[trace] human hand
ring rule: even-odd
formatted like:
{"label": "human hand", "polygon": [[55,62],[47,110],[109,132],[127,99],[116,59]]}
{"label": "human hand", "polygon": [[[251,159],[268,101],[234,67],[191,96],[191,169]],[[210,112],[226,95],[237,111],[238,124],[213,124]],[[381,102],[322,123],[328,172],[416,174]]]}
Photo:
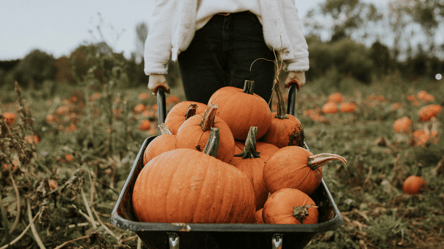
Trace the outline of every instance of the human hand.
{"label": "human hand", "polygon": [[159,87],[163,87],[164,88],[166,93],[170,93],[170,88],[167,82],[166,78],[164,74],[151,74],[149,77],[147,88],[152,91],[153,95],[155,95],[157,94],[157,90]]}
{"label": "human hand", "polygon": [[305,72],[303,71],[290,71],[284,83],[286,88],[288,88],[292,82],[297,84],[297,88],[298,90],[304,85],[305,85],[306,80],[305,77]]}

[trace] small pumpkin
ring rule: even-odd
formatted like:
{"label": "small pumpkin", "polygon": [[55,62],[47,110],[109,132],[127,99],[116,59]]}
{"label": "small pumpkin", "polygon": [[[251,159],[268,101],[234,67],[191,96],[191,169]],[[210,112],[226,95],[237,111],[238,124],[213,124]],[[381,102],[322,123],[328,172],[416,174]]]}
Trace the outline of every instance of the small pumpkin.
{"label": "small pumpkin", "polygon": [[324,104],[322,108],[322,112],[328,114],[332,114],[337,113],[338,109],[337,104],[334,102],[328,102]]}
{"label": "small pumpkin", "polygon": [[338,160],[345,164],[346,160],[341,156],[335,154],[323,153],[315,155],[302,147],[296,146],[289,146],[281,148],[266,161],[264,169],[264,179],[268,190],[273,193],[283,188],[295,188],[300,190],[309,195],[313,193],[320,184],[322,179],[322,170],[321,166],[333,160]]}
{"label": "small pumpkin", "polygon": [[318,224],[319,213],[315,202],[305,193],[297,189],[287,188],[283,188],[271,195],[266,202],[263,209],[263,219],[266,224]]}
{"label": "small pumpkin", "polygon": [[254,223],[257,224],[264,224],[263,215],[263,208],[260,209],[255,212]]}
{"label": "small pumpkin", "polygon": [[256,210],[262,209],[264,204],[268,196],[268,191],[265,185],[263,177],[263,169],[265,164],[265,160],[258,154],[261,154],[256,151],[256,141],[257,127],[251,127],[245,143],[244,150],[240,153],[235,155],[235,156],[230,162],[230,164],[242,171],[250,180],[254,189],[255,197]]}
{"label": "small pumpkin", "polygon": [[173,107],[168,113],[166,117],[164,122],[168,127],[172,134],[176,134],[181,124],[190,117],[196,114],[202,114],[206,111],[207,105],[202,103],[189,101],[183,101],[173,106]]}
{"label": "small pumpkin", "polygon": [[141,120],[139,126],[139,130],[143,131],[147,131],[151,129],[151,122],[149,120],[145,119],[143,120]]}
{"label": "small pumpkin", "polygon": [[16,114],[15,114],[11,112],[6,112],[4,113],[3,114],[3,119],[6,120],[9,125],[12,125],[14,122],[16,118]]}
{"label": "small pumpkin", "polygon": [[343,101],[343,97],[339,92],[335,92],[335,93],[330,94],[328,98],[328,102],[339,103],[341,103]]}
{"label": "small pumpkin", "polygon": [[160,135],[153,139],[148,145],[145,149],[143,156],[143,164],[146,165],[150,160],[159,155],[165,152],[173,150],[176,148],[176,135],[173,135],[166,125],[163,122],[159,127],[160,131]]}
{"label": "small pumpkin", "polygon": [[421,176],[412,175],[408,177],[407,177],[404,182],[403,185],[403,192],[405,193],[415,195],[413,194],[418,194],[420,191],[425,182]]}
{"label": "small pumpkin", "polygon": [[304,131],[301,122],[294,116],[290,114],[286,114],[283,96],[280,90],[279,83],[280,82],[276,81],[274,88],[277,98],[277,112],[272,112],[272,123],[270,127],[264,137],[264,141],[275,145],[280,148],[287,146],[304,146]]}
{"label": "small pumpkin", "polygon": [[344,113],[351,113],[355,111],[356,109],[356,104],[354,103],[344,102],[340,104],[339,110]]}
{"label": "small pumpkin", "polygon": [[215,158],[218,150],[217,146],[219,141],[219,128],[212,128],[212,132],[204,149],[204,153],[192,149],[182,148],[166,152],[154,158],[146,164],[137,177],[133,188],[132,202],[135,215],[140,222],[184,223],[253,223],[255,210],[254,199],[254,191],[252,185],[242,172],[234,167]]}
{"label": "small pumpkin", "polygon": [[210,130],[212,127],[216,127],[220,128],[220,143],[217,158],[225,162],[229,163],[234,156],[235,142],[232,132],[226,123],[219,117],[215,115],[218,109],[217,105],[212,104],[207,107],[203,116],[197,114],[187,119],[180,127],[176,136],[176,148],[188,148],[200,151],[202,151],[210,134]]}
{"label": "small pumpkin", "polygon": [[227,123],[231,130],[235,139],[240,140],[245,140],[248,134],[250,127],[254,126],[258,127],[257,138],[258,140],[267,132],[271,125],[271,112],[267,102],[260,96],[254,93],[254,81],[246,80],[243,89],[229,86],[221,88],[214,93],[213,93],[207,105],[214,104],[218,105],[218,110],[217,115],[223,119]]}
{"label": "small pumpkin", "polygon": [[397,119],[394,123],[394,128],[395,132],[400,133],[407,133],[411,131],[411,126],[412,122],[410,118],[406,116],[405,117]]}
{"label": "small pumpkin", "polygon": [[431,104],[420,108],[420,110],[418,112],[420,122],[421,121],[428,121],[433,118],[431,117],[436,117],[442,110],[442,106],[437,104]]}

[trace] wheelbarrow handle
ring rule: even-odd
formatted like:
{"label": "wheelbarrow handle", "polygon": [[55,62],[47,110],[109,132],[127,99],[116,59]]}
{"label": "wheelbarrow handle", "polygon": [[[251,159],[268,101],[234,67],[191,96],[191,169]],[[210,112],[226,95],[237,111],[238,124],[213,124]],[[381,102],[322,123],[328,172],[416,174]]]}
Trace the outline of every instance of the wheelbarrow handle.
{"label": "wheelbarrow handle", "polygon": [[288,97],[287,110],[287,114],[291,114],[291,115],[295,116],[296,110],[296,102],[297,96],[298,86],[296,82],[292,83],[291,82],[288,86]]}
{"label": "wheelbarrow handle", "polygon": [[166,105],[165,92],[165,88],[163,87],[158,87],[156,95],[157,97],[158,115],[158,123],[159,125],[163,123],[164,123],[166,116]]}

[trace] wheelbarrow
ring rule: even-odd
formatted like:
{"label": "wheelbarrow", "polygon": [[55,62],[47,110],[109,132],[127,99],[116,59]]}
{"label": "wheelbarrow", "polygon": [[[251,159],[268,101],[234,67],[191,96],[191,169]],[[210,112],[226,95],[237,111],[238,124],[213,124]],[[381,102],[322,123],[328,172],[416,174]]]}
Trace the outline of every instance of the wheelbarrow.
{"label": "wheelbarrow", "polygon": [[[161,223],[139,222],[136,217],[132,205],[132,193],[136,179],[143,167],[143,154],[147,145],[157,136],[152,136],[145,139],[135,159],[131,170],[115,205],[110,218],[112,224],[124,230],[134,231],[149,249],[203,248],[236,249],[234,248],[276,249],[280,248],[287,249],[297,249],[304,248],[317,233],[335,230],[343,223],[342,217],[323,179],[315,192],[309,196],[317,203],[319,214],[318,224],[299,224],[295,225],[269,224],[212,224],[190,223]],[[159,88],[157,95],[158,111],[158,119],[160,124],[165,120],[166,114],[165,94],[163,88]],[[290,84],[287,113],[295,115],[297,88],[296,84]],[[308,149],[307,144],[303,145]]]}

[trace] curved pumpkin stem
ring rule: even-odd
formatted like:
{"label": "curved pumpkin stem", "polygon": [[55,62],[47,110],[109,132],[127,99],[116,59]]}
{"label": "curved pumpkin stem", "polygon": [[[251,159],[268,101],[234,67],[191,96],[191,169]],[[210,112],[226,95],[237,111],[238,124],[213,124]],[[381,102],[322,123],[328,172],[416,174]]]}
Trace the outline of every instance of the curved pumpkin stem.
{"label": "curved pumpkin stem", "polygon": [[243,91],[244,93],[251,94],[253,95],[254,91],[254,86],[255,82],[250,80],[245,80]]}
{"label": "curved pumpkin stem", "polygon": [[163,123],[158,126],[160,130],[160,134],[163,135],[172,135],[172,133],[169,129],[165,124],[166,123]]}
{"label": "curved pumpkin stem", "polygon": [[203,152],[204,153],[208,155],[212,156],[216,158],[218,152],[219,144],[220,132],[220,128],[218,127],[212,127],[210,133],[210,134],[204,149]]}
{"label": "curved pumpkin stem", "polygon": [[307,166],[308,166],[313,170],[315,170],[325,164],[333,160],[338,160],[345,164],[347,162],[345,158],[341,156],[334,154],[326,153],[322,153],[320,154],[319,154],[308,157],[308,161]]}
{"label": "curved pumpkin stem", "polygon": [[245,142],[245,146],[243,151],[239,154],[233,155],[236,157],[242,157],[242,159],[249,158],[258,158],[260,157],[259,152],[256,151],[256,143],[257,131],[257,127],[252,126],[249,131]]}
{"label": "curved pumpkin stem", "polygon": [[274,85],[274,89],[276,93],[277,99],[277,113],[275,116],[275,118],[282,119],[288,119],[288,115],[287,115],[285,110],[284,99],[280,90],[279,82],[280,81],[276,80]]}
{"label": "curved pumpkin stem", "polygon": [[198,104],[192,103],[188,108],[186,112],[185,117],[186,120],[192,116],[194,116],[196,114],[198,106],[196,105]]}
{"label": "curved pumpkin stem", "polygon": [[303,224],[302,221],[304,219],[309,215],[308,208],[312,207],[317,208],[319,207],[317,206],[313,206],[313,204],[308,205],[298,206],[294,207],[294,209],[292,215],[301,223],[299,224]]}
{"label": "curved pumpkin stem", "polygon": [[211,129],[213,127],[217,109],[219,107],[215,104],[212,104],[208,106],[203,115],[202,121],[200,123],[201,128],[202,126],[202,131],[206,131]]}

